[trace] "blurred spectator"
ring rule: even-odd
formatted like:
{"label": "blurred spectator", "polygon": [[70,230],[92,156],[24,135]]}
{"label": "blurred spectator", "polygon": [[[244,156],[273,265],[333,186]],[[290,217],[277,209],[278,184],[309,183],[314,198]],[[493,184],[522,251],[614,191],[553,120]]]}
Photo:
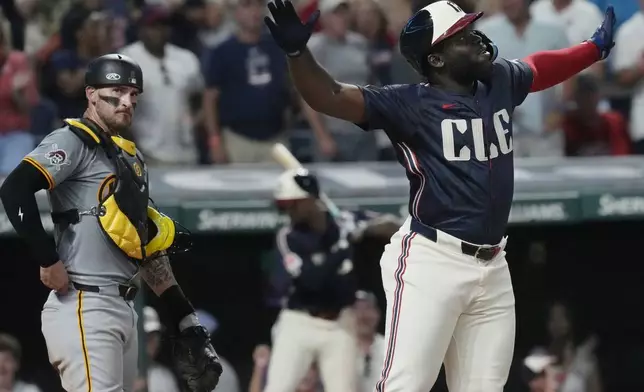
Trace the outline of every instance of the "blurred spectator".
{"label": "blurred spectator", "polygon": [[[530,9],[533,17],[538,20],[553,23],[557,23],[566,30],[568,40],[572,45],[580,43],[590,38],[597,28],[603,22],[603,11],[599,9],[596,5],[587,0],[537,0],[532,3]],[[604,77],[604,62],[596,62],[589,70],[600,77]]]}
{"label": "blurred spectator", "polygon": [[[319,0],[301,0],[303,1],[298,1],[296,7],[297,7],[300,18],[305,21],[308,20],[313,13],[314,12],[319,9]],[[317,32],[321,30],[321,26],[319,20],[317,21],[314,27],[314,31]]]}
{"label": "blurred spectator", "polygon": [[[394,83],[392,76],[392,64],[394,56],[394,49],[395,42],[389,34],[387,18],[381,5],[381,0],[355,0],[352,4],[356,22],[356,31],[368,39],[368,60],[370,68],[370,84],[381,85],[389,85]],[[395,160],[395,151],[384,131],[378,131],[376,135],[379,151],[379,160]]]}
{"label": "blurred spectator", "polygon": [[566,155],[573,156],[629,155],[631,148],[626,121],[620,113],[615,111],[600,112],[598,108],[600,97],[600,86],[593,74],[580,75],[576,82],[576,90],[574,96],[575,107],[564,116],[563,129],[565,133],[565,145]]}
{"label": "blurred spectator", "polygon": [[483,18],[491,17],[499,12],[501,12],[502,8],[501,4],[501,0],[479,0],[476,5],[476,11],[484,12]]}
{"label": "blurred spectator", "polygon": [[29,384],[18,380],[16,376],[20,368],[22,352],[21,346],[17,339],[10,335],[6,334],[0,334],[0,392],[40,392],[40,388],[33,384]]}
{"label": "blurred spectator", "polygon": [[[265,345],[258,345],[255,349],[253,355],[253,360],[254,364],[248,391],[251,392],[261,392],[264,390],[266,374],[271,353],[269,346]],[[313,364],[300,384],[294,392],[323,392],[317,367]]]}
{"label": "blurred spectator", "polygon": [[390,0],[386,1],[382,1],[381,4],[388,18],[389,29],[393,37],[398,38],[402,29],[407,22],[412,13],[416,11],[415,6],[415,1],[411,0]]}
{"label": "blurred spectator", "polygon": [[388,34],[388,24],[386,16],[382,8],[377,0],[359,0],[354,3],[355,7],[356,28],[357,32],[363,35],[368,40],[369,54],[368,59],[371,70],[371,84],[384,85],[392,84],[391,75],[391,66],[393,46],[393,41]]}
{"label": "blurred spectator", "polygon": [[227,39],[234,31],[234,23],[229,14],[226,0],[206,0],[204,28],[199,33],[199,35],[201,42],[206,49],[205,50],[213,48]]}
{"label": "blurred spectator", "polygon": [[146,335],[146,351],[149,361],[147,371],[147,378],[146,382],[147,390],[151,392],[181,392],[176,378],[172,371],[157,361],[158,356],[161,348],[161,338],[164,329],[162,325],[158,314],[154,308],[147,306],[143,308],[143,328]]}
{"label": "blurred spectator", "polygon": [[594,353],[596,342],[594,338],[590,338],[580,343],[579,336],[575,336],[574,331],[573,319],[570,313],[572,309],[561,302],[556,302],[550,307],[547,326],[550,338],[547,352],[554,358],[550,368],[551,374],[548,378],[548,382],[555,392],[598,392],[602,390],[597,363]]}
{"label": "blurred spectator", "polygon": [[105,53],[108,41],[106,14],[98,11],[91,11],[83,7],[77,7],[72,10],[62,22],[61,33],[62,47],[54,52],[49,60],[46,78],[55,81],[55,85],[48,89],[48,95],[57,104],[59,115],[63,118],[81,117],[86,107],[86,101],[84,85],[85,66],[90,60]]}
{"label": "blurred spectator", "polygon": [[612,55],[614,69],[617,74],[616,80],[623,86],[629,88],[633,88],[630,117],[630,134],[634,144],[634,152],[638,154],[644,154],[644,82],[644,39],[644,0],[640,0],[642,9],[625,22],[617,32],[615,49]]}
{"label": "blurred spectator", "polygon": [[[349,3],[345,0],[320,0],[319,7],[321,14],[322,31],[313,35],[308,44],[308,48],[316,59],[328,72],[332,77],[341,82],[359,85],[366,85],[371,79],[371,71],[368,60],[369,50],[367,40],[359,34],[349,31],[350,15]],[[317,161],[377,161],[379,152],[375,134],[371,132],[365,132],[355,125],[349,122],[321,114],[315,111],[302,101],[304,112],[317,141]]]}
{"label": "blurred spectator", "polygon": [[172,14],[172,31],[171,42],[178,46],[191,51],[199,58],[202,54],[204,48],[199,37],[199,33],[205,22],[205,0],[182,0],[179,2],[174,2],[176,9]]}
{"label": "blurred spectator", "polygon": [[195,145],[194,130],[195,117],[188,106],[191,99],[203,90],[203,82],[199,59],[190,51],[168,43],[169,33],[169,13],[165,8],[158,6],[148,6],[144,10],[138,23],[140,40],[122,49],[121,53],[131,57],[141,66],[144,76],[144,92],[141,96],[133,122],[132,129],[137,144],[147,159],[146,163],[150,165],[197,164],[197,150]]}
{"label": "blurred spectator", "polygon": [[619,28],[625,21],[629,19],[635,14],[639,11],[638,0],[590,0],[593,4],[597,5],[600,10],[605,10],[608,5],[613,5],[615,10],[616,23],[616,27]]}
{"label": "blurred spectator", "polygon": [[[398,42],[396,42],[396,46],[393,53],[391,66],[392,80],[394,84],[411,84],[424,82],[424,78],[414,70],[401,53]],[[384,2],[383,7],[388,17],[391,32],[395,37],[399,37],[401,31],[407,20],[416,9],[411,7],[417,6],[409,0],[397,0],[399,7],[393,7],[393,2]]]}
{"label": "blurred spectator", "polygon": [[24,40],[25,36],[24,32],[25,26],[25,22],[18,10],[14,0],[6,0],[4,1],[0,1],[0,28],[5,29],[5,40],[10,47],[16,50],[24,50]]}
{"label": "blurred spectator", "polygon": [[25,53],[31,58],[44,46],[48,38],[43,29],[43,19],[38,11],[39,0],[14,0],[17,14],[18,13],[24,24],[24,44],[22,50]]}
{"label": "blurred spectator", "polygon": [[580,43],[590,38],[603,19],[603,13],[596,5],[587,0],[535,0],[530,7],[532,14],[535,19],[552,23],[556,23],[566,30],[569,42],[572,44]]}
{"label": "blurred spectator", "polygon": [[[219,354],[219,357],[223,370],[221,377],[217,386],[213,392],[240,392],[240,387],[238,377],[235,370],[228,360]],[[196,315],[200,322],[206,329],[211,338],[215,335],[219,327],[219,323],[213,315],[202,309],[196,309]]]}
{"label": "blurred spectator", "polygon": [[380,322],[381,315],[375,295],[372,293],[362,291],[358,291],[356,295],[356,301],[354,305],[354,309],[357,320],[357,329],[359,349],[358,367],[360,384],[359,392],[373,392],[380,378],[381,372],[384,362],[385,345],[384,336],[378,333],[377,329]]}
{"label": "blurred spectator", "polygon": [[[455,4],[461,8],[464,12],[468,13],[472,13],[476,11],[477,5],[477,1],[473,0],[450,0]],[[415,12],[439,0],[411,0],[412,7]]]}
{"label": "blurred spectator", "polygon": [[555,359],[542,349],[535,349],[524,359],[522,369],[522,378],[528,387],[530,392],[555,392],[555,389],[552,387],[553,381],[550,367],[554,360]]}
{"label": "blurred spectator", "polygon": [[9,50],[2,28],[0,30],[0,120],[0,169],[0,176],[8,174],[18,165],[23,157],[34,148],[34,138],[30,131],[31,121],[30,117],[32,108],[37,104],[39,98],[35,78],[26,55],[22,52]]}
{"label": "blurred spectator", "polygon": [[[538,51],[562,49],[569,46],[565,31],[556,24],[537,20],[531,16],[528,0],[501,0],[502,12],[481,21],[478,26],[498,47],[500,56],[509,59],[520,59]],[[521,157],[540,156],[564,156],[563,135],[559,131],[560,127],[561,111],[563,107],[560,88],[554,87],[541,92],[530,94],[521,105],[517,107],[513,115],[514,133],[513,137],[515,156]]]}
{"label": "blurred spectator", "polygon": [[285,57],[270,35],[265,34],[263,19],[266,7],[264,0],[235,0],[234,13],[237,24],[237,28],[234,34],[207,54],[205,61],[204,74],[207,85],[203,100],[203,109],[206,128],[208,132],[212,161],[219,163],[227,162],[234,163],[267,162],[272,161],[271,150],[274,143],[285,140],[285,114],[290,102],[291,93],[288,80]]}
{"label": "blurred spectator", "polygon": [[129,0],[111,0],[105,2],[104,5],[105,11],[109,13],[110,17],[109,30],[109,40],[110,44],[109,51],[113,51],[123,47],[128,43],[126,35],[129,22],[130,13],[128,7]]}

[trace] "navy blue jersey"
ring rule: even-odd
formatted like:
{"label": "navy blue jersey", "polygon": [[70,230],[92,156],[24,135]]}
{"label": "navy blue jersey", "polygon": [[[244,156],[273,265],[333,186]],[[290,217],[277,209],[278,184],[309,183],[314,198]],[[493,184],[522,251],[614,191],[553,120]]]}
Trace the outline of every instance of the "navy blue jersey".
{"label": "navy blue jersey", "polygon": [[367,222],[367,214],[363,212],[345,212],[336,221],[328,214],[329,224],[325,233],[320,234],[303,225],[286,226],[277,231],[276,240],[279,261],[283,269],[279,268],[273,271],[271,300],[281,297],[286,298],[288,308],[313,310],[338,311],[353,303],[357,286],[353,262],[354,248],[350,240],[351,233]]}
{"label": "navy blue jersey", "polygon": [[514,172],[512,140],[512,117],[514,108],[522,103],[529,92],[533,78],[530,66],[522,61],[499,59],[494,64],[492,79],[489,84],[478,83],[475,94],[459,94],[432,87],[427,84],[397,85],[382,87],[367,86],[362,88],[368,121],[360,126],[364,129],[384,129],[396,149],[398,160],[406,169],[410,185],[409,213],[416,221],[475,244],[497,244],[505,233],[514,190]]}

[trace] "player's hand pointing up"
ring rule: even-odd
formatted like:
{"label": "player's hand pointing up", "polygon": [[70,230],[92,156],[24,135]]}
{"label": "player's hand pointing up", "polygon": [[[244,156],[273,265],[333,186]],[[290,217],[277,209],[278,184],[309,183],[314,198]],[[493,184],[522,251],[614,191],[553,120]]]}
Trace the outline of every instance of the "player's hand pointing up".
{"label": "player's hand pointing up", "polygon": [[268,3],[268,7],[273,19],[267,16],[264,20],[277,44],[291,57],[297,57],[306,46],[313,32],[314,26],[319,17],[320,12],[316,11],[311,15],[306,23],[302,23],[293,5],[290,0],[275,0]]}

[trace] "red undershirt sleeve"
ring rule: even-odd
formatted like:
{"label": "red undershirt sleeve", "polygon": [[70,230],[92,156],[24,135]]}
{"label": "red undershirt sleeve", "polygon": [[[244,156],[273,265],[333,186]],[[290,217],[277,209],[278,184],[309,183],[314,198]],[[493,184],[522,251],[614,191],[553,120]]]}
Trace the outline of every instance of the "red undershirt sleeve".
{"label": "red undershirt sleeve", "polygon": [[600,52],[596,45],[590,42],[585,42],[578,45],[568,48],[558,50],[535,52],[522,60],[529,65],[533,74],[533,81],[531,87],[530,92],[537,92],[547,89],[563,82],[589,67],[599,60]]}

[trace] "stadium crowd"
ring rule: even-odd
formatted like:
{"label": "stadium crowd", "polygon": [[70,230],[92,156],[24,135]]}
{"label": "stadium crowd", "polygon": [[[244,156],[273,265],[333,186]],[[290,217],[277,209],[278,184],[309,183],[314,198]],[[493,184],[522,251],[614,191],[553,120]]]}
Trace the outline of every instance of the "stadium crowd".
{"label": "stadium crowd", "polygon": [[[85,104],[83,68],[92,57],[117,50],[139,61],[145,76],[145,92],[140,99],[131,134],[151,166],[260,162],[269,160],[268,151],[274,141],[286,141],[304,161],[366,161],[394,159],[384,133],[360,133],[355,125],[327,117],[313,111],[297,97],[289,83],[284,57],[267,33],[262,19],[266,12],[266,0],[96,0],[68,1],[8,0],[2,8],[0,46],[0,174],[7,173],[46,134],[61,124],[61,119],[82,116]],[[571,82],[529,97],[515,112],[514,151],[518,157],[538,157],[592,155],[622,155],[644,152],[644,89],[640,82],[644,73],[644,45],[637,35],[644,33],[644,16],[636,0],[616,0],[615,4],[619,27],[615,51],[608,62],[599,64]],[[397,35],[408,16],[429,0],[295,0],[303,18],[318,8],[322,14],[316,34],[309,43],[312,53],[335,78],[349,83],[368,84],[406,83],[419,81],[397,50]],[[601,20],[605,0],[488,0],[479,2],[460,1],[465,9],[487,11],[478,26],[499,45],[501,57],[521,58],[535,51],[566,47],[589,37]]]}
{"label": "stadium crowd", "polygon": [[[84,67],[94,57],[111,52],[122,52],[137,61],[143,69],[145,91],[141,96],[129,138],[135,141],[151,166],[197,165],[270,162],[270,149],[277,140],[289,144],[301,161],[371,161],[396,159],[384,133],[362,133],[357,126],[318,114],[300,100],[289,83],[285,58],[265,30],[266,0],[74,0],[2,0],[0,25],[0,177],[11,171],[42,137],[61,125],[64,118],[81,117],[85,108]],[[601,63],[563,85],[530,96],[515,112],[514,153],[519,157],[587,156],[644,154],[644,34],[644,0],[613,0],[619,25],[615,49],[609,61]],[[423,0],[294,0],[303,18],[318,8],[322,15],[309,47],[316,57],[335,78],[348,83],[363,84],[415,83],[421,81],[397,50],[397,34],[411,13],[432,1]],[[590,37],[601,20],[607,0],[484,0],[456,1],[466,10],[482,10],[487,13],[477,26],[498,45],[503,58],[521,58],[533,52],[563,48]],[[570,376],[565,392],[599,391],[599,383],[592,353],[592,339],[580,346],[570,344],[570,321],[562,303],[552,307],[548,328],[553,342],[546,350],[558,359],[554,362],[538,348],[525,361],[531,392],[551,392],[549,378]],[[371,368],[371,352],[383,337],[375,332],[381,314],[368,295],[355,303],[361,317],[364,348],[360,369],[364,372],[364,391],[372,391],[379,371]],[[20,344],[10,336],[0,335],[0,391],[39,391],[35,386],[14,381],[20,362]],[[259,392],[270,352],[268,346],[258,346],[253,359],[255,366],[249,392]],[[163,330],[152,309],[144,312],[149,356],[154,359],[159,345],[156,333]],[[239,391],[241,387],[230,367],[231,378],[220,385],[218,392]],[[298,392],[316,391],[316,371],[314,367]],[[172,372],[151,366],[156,378],[173,377]],[[150,391],[173,391],[148,385]],[[213,318],[209,331],[214,334],[217,324]],[[164,388],[172,388],[173,381],[162,382]]]}

